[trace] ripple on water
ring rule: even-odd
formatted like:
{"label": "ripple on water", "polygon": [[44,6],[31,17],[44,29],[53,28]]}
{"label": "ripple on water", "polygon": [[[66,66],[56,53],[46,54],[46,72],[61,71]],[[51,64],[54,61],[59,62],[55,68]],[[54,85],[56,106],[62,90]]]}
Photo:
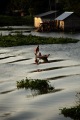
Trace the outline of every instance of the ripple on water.
{"label": "ripple on water", "polygon": [[[23,120],[21,119],[27,120],[25,119],[32,120],[68,120],[66,119],[70,120],[69,118],[65,118],[58,113],[60,113],[59,109],[63,107],[68,106],[74,105],[75,101],[75,95],[78,90],[79,90],[80,86],[80,43],[76,43],[78,44],[56,45],[58,44],[52,45],[40,45],[40,50],[43,54],[50,53],[49,62],[44,64],[41,60],[39,65],[34,64],[34,55],[33,51],[35,47],[35,45],[31,46],[23,46],[15,47],[1,48],[0,51],[1,54],[0,59],[0,119],[3,120],[18,120],[16,119]],[[52,83],[50,84],[56,88],[54,89],[59,90],[58,92],[41,95],[33,96],[31,98],[32,92],[31,90],[20,89],[16,89],[16,81],[23,79],[27,78],[25,77],[37,79],[47,79]]]}

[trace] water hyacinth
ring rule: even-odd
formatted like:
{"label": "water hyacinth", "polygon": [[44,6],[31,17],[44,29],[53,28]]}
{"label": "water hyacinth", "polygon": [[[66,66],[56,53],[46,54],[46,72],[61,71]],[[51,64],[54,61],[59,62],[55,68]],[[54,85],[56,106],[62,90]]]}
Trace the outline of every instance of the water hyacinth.
{"label": "water hyacinth", "polygon": [[30,45],[45,44],[62,44],[73,43],[77,43],[79,40],[68,38],[56,38],[48,37],[50,38],[36,36],[30,35],[27,36],[23,35],[21,34],[23,33],[17,33],[16,35],[12,35],[4,36],[0,35],[0,47],[10,47],[15,46]]}
{"label": "water hyacinth", "polygon": [[76,106],[70,107],[72,108],[68,108],[64,107],[62,110],[61,108],[61,115],[62,113],[65,117],[69,117],[75,120],[80,120],[80,93],[79,91],[76,95],[76,96],[78,100],[75,102],[77,103]]}
{"label": "water hyacinth", "polygon": [[53,90],[55,88],[53,87],[49,84],[49,81],[45,80],[35,79],[37,80],[31,79],[26,78],[24,81],[24,79],[20,81],[17,81],[17,87],[18,89],[23,88],[27,89],[30,88],[32,90],[39,90],[37,91],[41,94],[47,93]]}

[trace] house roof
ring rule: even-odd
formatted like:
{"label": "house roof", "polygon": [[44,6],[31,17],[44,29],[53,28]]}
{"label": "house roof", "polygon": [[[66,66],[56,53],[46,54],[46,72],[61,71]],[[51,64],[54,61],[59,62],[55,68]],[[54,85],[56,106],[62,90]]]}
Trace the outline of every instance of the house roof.
{"label": "house roof", "polygon": [[36,15],[34,16],[36,17],[42,17],[52,14],[58,12],[56,11],[49,11],[44,13]]}
{"label": "house roof", "polygon": [[56,18],[54,19],[57,20],[63,20],[70,16],[70,15],[74,13],[75,12],[65,12]]}

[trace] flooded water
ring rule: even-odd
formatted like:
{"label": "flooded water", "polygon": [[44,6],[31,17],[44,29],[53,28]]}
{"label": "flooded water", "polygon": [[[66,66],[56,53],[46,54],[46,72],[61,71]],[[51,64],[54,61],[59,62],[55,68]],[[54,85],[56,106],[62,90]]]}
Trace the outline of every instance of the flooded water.
{"label": "flooded water", "polygon": [[[64,107],[68,107],[72,106],[76,104],[76,96],[75,98],[76,92],[80,91],[80,42],[74,44],[72,43],[66,44],[44,45],[40,45],[40,50],[42,54],[50,54],[49,61],[48,63],[44,63],[41,60],[39,65],[34,64],[34,48],[37,46],[32,45],[28,46],[8,47],[6,48],[0,47],[0,120],[72,120],[69,118],[65,118],[62,114],[61,116],[59,108],[60,109]],[[61,89],[61,90],[54,93],[50,93],[41,95],[34,96],[32,95],[32,91],[23,89],[17,89],[16,85],[16,81],[18,81],[26,78],[26,77],[34,79],[40,78],[38,79],[47,79],[50,81],[51,85],[55,87],[55,89]]]}
{"label": "flooded water", "polygon": [[[63,37],[63,38],[73,38],[73,39],[77,39],[80,40],[80,32],[78,33],[76,32],[74,33],[73,32],[65,33],[64,32],[48,32],[47,33],[45,32],[45,33],[42,33],[42,32],[37,32],[34,30],[34,27],[31,26],[4,26],[4,27],[0,27],[0,29],[3,29],[3,30],[0,30],[0,33],[1,35],[9,35],[10,34],[13,35],[17,33],[20,33],[24,35],[28,35],[31,34],[31,35],[36,35],[36,36],[45,36],[45,37],[57,37],[58,39],[59,37]],[[4,30],[4,29],[8,28],[9,30]],[[10,30],[12,27],[14,30]]]}
{"label": "flooded water", "polygon": [[71,38],[80,40],[80,33],[70,33],[58,32],[54,32],[46,33],[34,32],[35,31],[31,32],[33,36],[34,35],[39,36],[51,37],[60,38],[58,37],[67,38]]}

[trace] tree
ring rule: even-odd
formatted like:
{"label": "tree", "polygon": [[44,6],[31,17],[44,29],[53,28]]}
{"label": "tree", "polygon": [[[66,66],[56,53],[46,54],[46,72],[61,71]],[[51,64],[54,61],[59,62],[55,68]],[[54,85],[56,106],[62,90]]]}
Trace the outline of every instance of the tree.
{"label": "tree", "polygon": [[80,0],[74,0],[76,1],[70,0],[0,0],[0,14],[3,14],[7,12],[5,11],[11,12],[9,11],[17,10],[21,10],[21,9],[25,11],[27,15],[28,14],[31,14],[29,15],[33,14],[33,10],[35,15],[36,14],[37,14],[49,11],[50,10],[56,10],[54,9],[58,10],[69,11],[73,11],[79,14],[80,14]]}

